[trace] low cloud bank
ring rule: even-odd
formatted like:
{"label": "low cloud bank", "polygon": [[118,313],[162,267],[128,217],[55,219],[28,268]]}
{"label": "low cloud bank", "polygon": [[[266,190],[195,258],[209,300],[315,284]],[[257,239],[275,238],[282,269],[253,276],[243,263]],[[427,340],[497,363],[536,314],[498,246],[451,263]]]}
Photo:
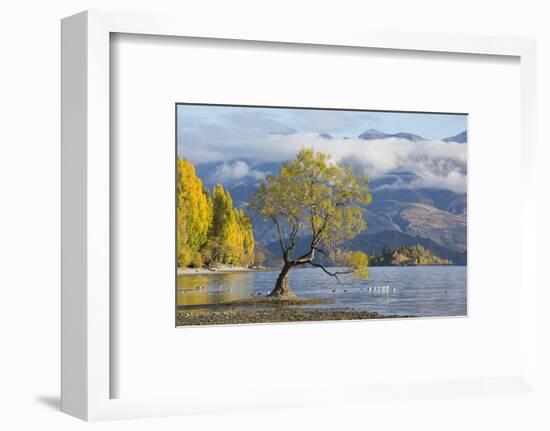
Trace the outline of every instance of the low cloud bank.
{"label": "low cloud bank", "polygon": [[257,180],[265,178],[265,174],[262,172],[251,168],[248,163],[242,160],[238,160],[231,162],[224,162],[216,168],[210,179],[211,183],[218,182],[222,182],[222,183],[238,181],[248,177],[251,177]]}
{"label": "low cloud bank", "polygon": [[229,130],[210,129],[208,133],[194,133],[190,131],[180,141],[179,153],[197,164],[209,162],[223,162],[215,171],[218,181],[234,181],[247,177],[261,179],[264,173],[254,169],[252,165],[263,162],[279,162],[293,158],[301,147],[310,147],[329,154],[334,161],[354,163],[362,167],[371,178],[375,179],[396,170],[408,171],[418,176],[411,183],[403,184],[403,187],[431,187],[448,189],[458,192],[466,192],[467,162],[467,146],[463,144],[431,140],[413,142],[405,139],[395,138],[364,140],[358,138],[340,139],[325,139],[314,133],[266,134],[253,129],[243,133],[243,129],[239,127],[239,133],[232,134]]}

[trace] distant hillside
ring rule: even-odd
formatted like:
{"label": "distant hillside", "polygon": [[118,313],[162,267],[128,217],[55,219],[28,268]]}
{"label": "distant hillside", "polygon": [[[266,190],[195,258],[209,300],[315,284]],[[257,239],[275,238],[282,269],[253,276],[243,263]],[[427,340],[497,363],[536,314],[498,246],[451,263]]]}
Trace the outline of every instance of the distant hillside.
{"label": "distant hillside", "polygon": [[418,243],[440,257],[451,261],[456,265],[467,265],[467,253],[454,250],[441,245],[428,238],[419,237],[393,230],[386,230],[374,234],[362,233],[346,243],[346,247],[352,250],[361,250],[368,254],[381,254],[385,246],[388,250],[394,250],[403,246],[412,246]]}
{"label": "distant hillside", "polygon": [[282,266],[283,261],[280,253],[275,253],[271,250],[260,243],[256,243],[254,252],[255,254],[255,265],[263,266],[269,268],[277,268]]}
{"label": "distant hillside", "polygon": [[[430,205],[410,202],[388,200],[375,202],[374,197],[372,204],[367,207],[368,211],[375,214],[387,223],[385,230],[395,230],[419,238],[427,238],[446,248],[461,252],[465,251],[467,238],[466,232],[467,228],[465,215],[458,215],[445,211],[440,210]],[[367,232],[374,233],[374,225],[383,226],[378,219],[372,221],[368,214],[364,214],[367,222]]]}
{"label": "distant hillside", "polygon": [[[434,188],[392,188],[392,181],[403,183],[414,181],[413,175],[405,173],[396,173],[371,181],[371,187],[373,198],[372,203],[363,209],[363,215],[367,225],[367,233],[372,234],[390,230],[399,232],[419,238],[429,238],[441,246],[462,253],[466,248],[466,228],[467,198],[466,193],[457,193],[449,190]],[[257,241],[265,245],[277,240],[277,234],[273,223],[264,220],[255,214],[251,214],[254,226],[254,234]],[[229,188],[236,207],[246,208],[246,204],[257,189],[257,183],[241,183]]]}
{"label": "distant hillside", "polygon": [[[416,245],[420,245],[434,255],[446,260],[455,265],[466,265],[467,261],[467,256],[466,252],[459,252],[440,245],[428,238],[420,238],[397,231],[391,230],[387,230],[374,234],[362,233],[344,244],[344,248],[351,250],[359,250],[364,252],[369,255],[381,255],[384,249],[391,250],[395,250],[402,247],[411,247]],[[264,247],[269,251],[270,261],[276,265],[265,264],[265,266],[279,266],[281,261],[281,255],[280,246],[278,241],[272,241]],[[306,251],[311,240],[310,236],[299,238],[296,247],[296,256]]]}
{"label": "distant hillside", "polygon": [[382,139],[393,138],[398,138],[408,140],[414,142],[423,140],[427,140],[422,136],[406,132],[401,132],[392,134],[388,134],[374,129],[369,129],[358,136],[359,139],[366,140]]}
{"label": "distant hillside", "polygon": [[444,142],[448,142],[463,143],[467,143],[467,131],[464,131],[454,136],[446,138],[443,139]]}
{"label": "distant hillside", "polygon": [[452,265],[451,261],[440,257],[426,248],[418,244],[411,246],[403,246],[393,251],[384,250],[380,255],[371,256],[369,260],[369,266],[405,266],[428,265]]}

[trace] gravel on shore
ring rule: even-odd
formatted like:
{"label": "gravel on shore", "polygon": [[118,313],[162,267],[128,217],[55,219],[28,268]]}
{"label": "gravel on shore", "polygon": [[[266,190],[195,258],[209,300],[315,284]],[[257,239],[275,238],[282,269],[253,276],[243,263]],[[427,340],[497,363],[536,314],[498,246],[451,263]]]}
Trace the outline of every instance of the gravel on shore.
{"label": "gravel on shore", "polygon": [[199,311],[192,312],[181,310],[177,310],[177,326],[200,325],[241,324],[287,322],[312,321],[345,320],[374,319],[392,318],[413,317],[416,316],[384,315],[375,312],[363,311],[341,310],[324,310],[308,308],[279,308],[275,309],[258,309],[252,310],[230,309]]}

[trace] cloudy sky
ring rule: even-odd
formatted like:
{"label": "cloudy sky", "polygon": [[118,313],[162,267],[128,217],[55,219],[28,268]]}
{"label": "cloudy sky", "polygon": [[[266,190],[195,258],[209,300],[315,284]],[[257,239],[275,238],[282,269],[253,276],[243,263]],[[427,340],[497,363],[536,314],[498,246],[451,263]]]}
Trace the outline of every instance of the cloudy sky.
{"label": "cloudy sky", "polygon": [[[185,105],[178,105],[177,118],[177,135],[178,155],[198,164],[217,162],[216,174],[221,182],[236,181],[244,178],[259,179],[265,174],[254,167],[261,162],[279,162],[293,158],[300,147],[305,146],[328,153],[336,161],[350,161],[361,164],[373,179],[398,169],[410,171],[419,176],[420,186],[429,186],[462,191],[466,190],[466,145],[441,141],[467,130],[467,116],[459,114],[437,114],[328,110]],[[366,140],[358,139],[358,135],[369,129],[374,129],[387,134],[406,132],[423,136],[425,140],[414,142],[403,139],[393,138]],[[327,139],[325,134],[329,134],[333,139]]]}

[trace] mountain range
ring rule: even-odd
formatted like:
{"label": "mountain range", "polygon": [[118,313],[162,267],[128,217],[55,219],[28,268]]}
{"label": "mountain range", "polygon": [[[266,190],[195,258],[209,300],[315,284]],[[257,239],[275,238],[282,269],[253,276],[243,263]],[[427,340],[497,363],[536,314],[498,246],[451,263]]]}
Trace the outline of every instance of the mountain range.
{"label": "mountain range", "polygon": [[[380,253],[384,245],[391,249],[419,244],[455,264],[464,265],[467,259],[467,194],[442,187],[434,187],[424,181],[421,174],[405,169],[394,169],[370,180],[369,187],[373,198],[371,204],[361,209],[368,228],[345,245],[351,249]],[[269,174],[277,174],[282,162],[268,162],[242,158],[237,161],[227,160],[222,162],[202,163],[196,166],[197,174],[210,189],[219,181],[230,191],[235,206],[245,208],[251,197],[257,189],[259,179]],[[263,220],[259,217],[253,216],[254,233],[257,244],[264,252],[278,256],[279,252],[276,232],[272,224]],[[387,134],[374,129],[370,129],[358,135],[358,139],[367,140],[397,138],[415,143],[429,140],[421,136],[406,132]],[[434,169],[438,175],[450,169],[466,174],[466,164],[461,165],[455,160],[439,160],[424,165]],[[225,165],[240,162],[247,167],[248,173],[237,178],[220,177]],[[467,144],[467,132],[465,131],[454,136],[441,139],[441,145],[452,142],[460,144]],[[334,139],[329,133],[323,133],[318,136],[324,139]],[[308,238],[300,238],[298,249],[303,242]]]}
{"label": "mountain range", "polygon": [[379,131],[375,129],[369,129],[358,136],[359,139],[368,140],[380,139],[393,138],[399,138],[409,140],[415,142],[422,140],[427,140],[427,139],[419,135],[414,134],[406,132],[400,132],[393,134],[387,134]]}

